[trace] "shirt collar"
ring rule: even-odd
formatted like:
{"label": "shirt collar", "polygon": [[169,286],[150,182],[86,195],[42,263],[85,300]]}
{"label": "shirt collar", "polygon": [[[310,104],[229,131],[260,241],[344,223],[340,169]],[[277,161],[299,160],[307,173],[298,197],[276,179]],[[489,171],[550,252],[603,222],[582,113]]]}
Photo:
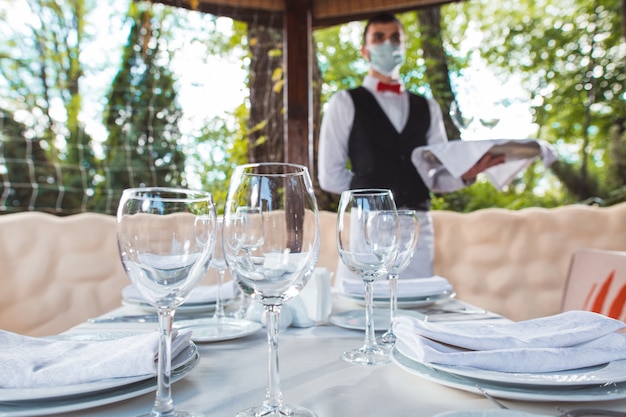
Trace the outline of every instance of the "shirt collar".
{"label": "shirt collar", "polygon": [[[377,93],[377,87],[379,81],[381,81],[377,78],[370,75],[366,75],[363,81],[362,85],[371,92],[379,94],[395,94],[393,93]],[[405,90],[403,85],[400,81],[401,87],[401,91],[404,92]]]}

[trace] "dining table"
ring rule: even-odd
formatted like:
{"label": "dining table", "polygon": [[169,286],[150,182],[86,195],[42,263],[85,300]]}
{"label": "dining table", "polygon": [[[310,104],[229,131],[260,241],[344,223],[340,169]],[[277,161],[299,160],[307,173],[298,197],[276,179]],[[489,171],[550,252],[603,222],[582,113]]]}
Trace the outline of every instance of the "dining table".
{"label": "dining table", "polygon": [[[436,416],[447,412],[498,409],[497,405],[479,392],[471,392],[444,385],[407,371],[394,362],[375,366],[354,365],[341,360],[342,352],[363,345],[364,330],[336,326],[331,320],[323,320],[314,326],[302,328],[288,327],[281,329],[279,337],[280,381],[284,402],[306,407],[321,417],[359,417],[366,416],[405,417]],[[189,374],[172,385],[173,400],[177,409],[201,413],[205,416],[227,417],[234,416],[243,409],[260,404],[264,400],[267,381],[267,336],[263,328],[244,337],[216,342],[195,342],[201,358]],[[140,395],[106,404],[72,411],[72,399],[68,399],[68,408],[59,413],[46,415],[70,417],[86,416],[99,417],[134,417],[149,411],[154,401],[154,392],[150,391]],[[626,413],[626,398],[616,400],[591,402],[499,399],[507,408],[556,417],[562,410],[597,407]],[[147,332],[156,330],[157,325],[154,321],[144,322],[121,321],[99,322],[88,321],[71,328],[61,335],[67,337],[112,332]],[[332,314],[363,309],[361,304],[333,295]],[[146,310],[135,305],[124,305],[105,314],[99,318],[144,314]],[[497,322],[508,320],[496,314],[475,319]],[[0,403],[0,416],[13,416],[9,409]],[[33,413],[46,413],[34,405]]]}

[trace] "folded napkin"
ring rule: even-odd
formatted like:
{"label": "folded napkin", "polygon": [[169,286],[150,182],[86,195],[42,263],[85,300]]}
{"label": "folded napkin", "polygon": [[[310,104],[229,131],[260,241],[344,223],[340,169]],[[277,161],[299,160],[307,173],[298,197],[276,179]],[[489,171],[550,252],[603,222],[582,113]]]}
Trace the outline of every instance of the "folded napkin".
{"label": "folded napkin", "polygon": [[[204,285],[193,288],[187,300],[182,304],[194,304],[215,303],[217,296],[217,285]],[[137,288],[133,285],[128,285],[122,291],[122,298],[125,300],[135,302],[146,302]],[[228,300],[234,298],[234,286],[230,280],[221,287],[221,295],[223,300]]]}
{"label": "folded napkin", "polygon": [[[423,278],[399,279],[397,282],[397,291],[398,297],[426,297],[434,294],[438,294],[447,291],[452,291],[452,287],[446,278],[437,276]],[[342,289],[345,294],[356,295],[363,296],[364,285],[362,280],[345,277],[342,281]],[[385,279],[383,280],[377,280],[373,282],[374,297],[389,297],[389,281]]]}
{"label": "folded napkin", "polygon": [[615,360],[626,359],[626,334],[616,333],[618,329],[626,328],[626,324],[599,314],[585,311],[569,311],[556,315],[514,323],[500,323],[490,324],[483,322],[465,323],[431,323],[407,316],[399,316],[394,320],[393,329],[398,339],[397,346],[402,354],[421,363],[465,366],[488,370],[506,372],[550,372],[573,369],[602,364]]}
{"label": "folded napkin", "polygon": [[[298,295],[284,303],[281,313],[281,317],[280,328],[286,328],[290,326],[302,328],[313,326],[320,322],[324,321],[330,314],[332,307],[330,283],[331,274],[326,268],[320,267],[316,267],[309,281],[302,289]],[[248,309],[246,316],[248,320],[259,322],[265,325],[265,317],[263,305],[257,302],[253,302]]]}
{"label": "folded napkin", "polygon": [[459,178],[466,172],[488,152],[505,155],[505,162],[484,171],[487,177],[497,189],[501,190],[512,181],[515,176],[538,158],[542,157],[544,167],[551,165],[556,159],[555,153],[550,144],[543,140],[531,139],[514,140],[506,139],[487,139],[483,140],[458,140],[432,145],[419,147],[414,150],[411,157],[413,163],[426,184],[432,184],[434,176],[438,174],[442,168],[447,171],[455,178]]}
{"label": "folded napkin", "polygon": [[[31,337],[0,330],[0,388],[33,388],[74,385],[114,378],[156,375],[157,369],[156,360],[158,350],[159,332],[144,333],[118,339],[99,341],[78,341]],[[174,332],[172,347],[172,357],[178,355],[189,343],[191,332]]]}

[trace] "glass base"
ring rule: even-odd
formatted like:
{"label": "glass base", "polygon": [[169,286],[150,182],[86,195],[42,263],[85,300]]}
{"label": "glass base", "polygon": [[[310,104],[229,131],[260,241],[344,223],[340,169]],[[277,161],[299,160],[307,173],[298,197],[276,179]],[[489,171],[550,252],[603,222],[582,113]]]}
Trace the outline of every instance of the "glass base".
{"label": "glass base", "polygon": [[345,361],[353,364],[364,365],[377,365],[389,363],[391,360],[389,354],[389,350],[381,347],[376,346],[374,347],[364,347],[343,353],[342,358]]}
{"label": "glass base", "polygon": [[388,331],[376,339],[377,344],[382,348],[383,348],[387,350],[391,350],[395,345],[397,339],[394,333],[390,331]]}
{"label": "glass base", "polygon": [[152,412],[152,413],[142,415],[139,417],[204,417],[204,415],[199,413],[191,412],[180,410],[175,410],[171,413],[164,414]]}
{"label": "glass base", "polygon": [[270,407],[263,405],[249,408],[238,413],[235,417],[313,417],[317,417],[315,413],[303,407],[295,405],[283,404],[278,407]]}

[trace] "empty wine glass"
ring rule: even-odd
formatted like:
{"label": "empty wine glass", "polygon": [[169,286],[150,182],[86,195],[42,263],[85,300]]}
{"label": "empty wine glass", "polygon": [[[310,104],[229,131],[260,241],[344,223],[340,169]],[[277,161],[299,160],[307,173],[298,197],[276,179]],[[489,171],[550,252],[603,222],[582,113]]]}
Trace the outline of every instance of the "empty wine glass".
{"label": "empty wine glass", "polygon": [[392,325],[397,313],[397,282],[400,273],[406,269],[413,257],[418,242],[419,230],[419,226],[417,214],[416,210],[409,210],[403,209],[397,211],[400,234],[399,248],[393,262],[387,269],[390,288],[390,328],[377,340],[382,344],[390,348],[394,346],[396,342],[396,337],[392,329]]}
{"label": "empty wine glass", "polygon": [[280,163],[260,163],[244,165],[236,167],[231,178],[224,213],[224,241],[225,257],[231,272],[243,292],[264,305],[269,353],[268,383],[264,402],[260,405],[241,411],[237,417],[258,416],[277,416],[309,417],[316,415],[304,407],[283,403],[278,370],[278,336],[281,306],[286,301],[297,295],[311,277],[318,259],[320,242],[319,216],[314,192],[307,168],[299,165]]}
{"label": "empty wine glass", "polygon": [[452,101],[450,107],[449,114],[453,123],[461,133],[465,132],[469,128],[475,117],[470,115],[466,112],[462,112],[459,106],[456,101]]}
{"label": "empty wine glass", "polygon": [[[252,259],[251,255],[253,250],[263,244],[264,237],[263,234],[263,216],[260,215],[260,209],[252,207],[242,206],[237,208],[236,214],[233,218],[233,230],[236,241],[240,244],[242,249],[248,253],[248,259]],[[240,304],[235,316],[237,318],[246,319],[251,300],[250,295],[240,290],[238,292]]]}
{"label": "empty wine glass", "polygon": [[350,363],[370,365],[385,363],[390,361],[387,350],[377,344],[374,331],[373,310],[373,281],[384,274],[395,258],[398,247],[399,234],[398,221],[394,199],[390,190],[371,189],[345,191],[341,194],[338,213],[337,232],[337,241],[340,258],[350,271],[361,276],[364,282],[364,294],[366,310],[366,317],[365,340],[362,347],[343,353],[342,358]]}
{"label": "empty wine glass", "polygon": [[158,354],[158,366],[156,400],[150,416],[192,417],[198,414],[174,410],[170,386],[171,364],[171,344],[172,324],[176,308],[186,300],[192,290],[202,281],[208,270],[216,238],[216,214],[211,194],[207,192],[155,187],[151,188],[134,188],[124,190],[119,203],[116,217],[118,245],[122,261],[129,278],[149,304],[157,309],[160,335]]}
{"label": "empty wine glass", "polygon": [[211,266],[217,271],[218,277],[216,288],[216,305],[213,318],[217,321],[219,321],[225,317],[223,294],[222,293],[225,275],[227,268],[226,262],[224,257],[222,239],[223,221],[223,217],[218,217],[217,222],[217,237],[214,251],[211,262]]}
{"label": "empty wine glass", "polygon": [[222,292],[226,271],[228,268],[224,255],[223,238],[223,216],[217,218],[217,238],[211,262],[211,266],[218,272],[218,280],[216,286],[216,306],[214,315],[211,319],[203,322],[201,328],[203,337],[207,340],[213,339],[220,340],[246,334],[245,330],[249,328],[251,322],[236,315],[233,317],[229,317],[225,314],[224,305],[223,292]]}

